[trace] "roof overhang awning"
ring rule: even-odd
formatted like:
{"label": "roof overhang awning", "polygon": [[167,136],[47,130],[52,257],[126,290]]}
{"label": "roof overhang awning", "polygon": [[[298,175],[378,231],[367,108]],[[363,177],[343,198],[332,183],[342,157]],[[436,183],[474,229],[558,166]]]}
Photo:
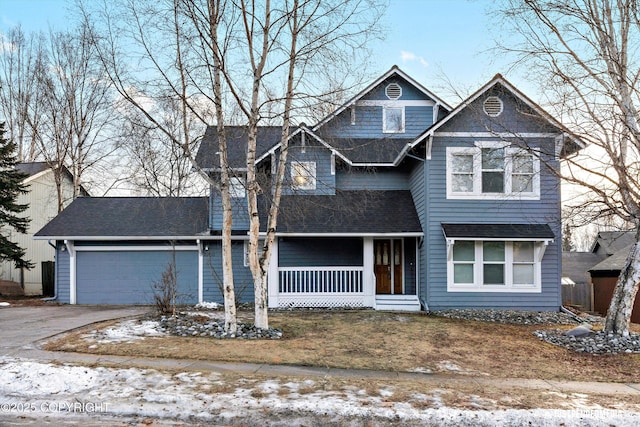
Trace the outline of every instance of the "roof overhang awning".
{"label": "roof overhang awning", "polygon": [[537,259],[542,259],[546,246],[554,240],[555,236],[551,227],[547,224],[501,224],[497,223],[483,224],[457,223],[447,224],[443,223],[442,228],[447,244],[448,257],[456,241],[525,241],[542,243],[542,245],[538,245]]}
{"label": "roof overhang awning", "polygon": [[442,223],[442,227],[446,240],[465,240],[502,241],[506,240],[513,241],[541,241],[548,243],[554,240],[555,236],[549,225],[545,224],[477,224],[462,223],[446,224]]}

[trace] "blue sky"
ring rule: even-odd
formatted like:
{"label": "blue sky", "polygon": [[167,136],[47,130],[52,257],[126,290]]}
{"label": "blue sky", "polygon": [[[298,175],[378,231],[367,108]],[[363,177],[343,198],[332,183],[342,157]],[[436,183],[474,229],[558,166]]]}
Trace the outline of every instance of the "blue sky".
{"label": "blue sky", "polygon": [[[502,58],[497,59],[487,51],[493,46],[492,29],[495,24],[490,18],[490,8],[493,2],[482,0],[390,0],[390,5],[383,22],[387,30],[387,39],[376,45],[373,75],[381,74],[395,64],[424,85],[453,104],[458,103],[444,90],[443,75],[465,94],[478,88],[499,72],[535,100],[535,94],[526,81],[517,75],[508,73],[508,62]],[[0,0],[0,32],[18,23],[27,31],[47,30],[50,26],[61,30],[69,21],[68,9],[74,0]]]}

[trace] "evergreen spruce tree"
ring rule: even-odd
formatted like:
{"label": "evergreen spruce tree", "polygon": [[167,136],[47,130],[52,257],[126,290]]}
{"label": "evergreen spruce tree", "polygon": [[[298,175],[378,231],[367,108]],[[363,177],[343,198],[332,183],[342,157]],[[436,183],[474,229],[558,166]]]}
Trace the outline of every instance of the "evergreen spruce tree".
{"label": "evergreen spruce tree", "polygon": [[0,261],[8,260],[14,262],[16,268],[25,268],[29,269],[34,266],[31,262],[25,259],[25,250],[9,240],[8,236],[11,228],[20,233],[26,233],[30,219],[18,216],[22,212],[26,210],[28,205],[15,203],[18,196],[27,192],[27,186],[22,182],[26,175],[16,169],[17,160],[15,143],[5,139],[4,123],[0,123]]}

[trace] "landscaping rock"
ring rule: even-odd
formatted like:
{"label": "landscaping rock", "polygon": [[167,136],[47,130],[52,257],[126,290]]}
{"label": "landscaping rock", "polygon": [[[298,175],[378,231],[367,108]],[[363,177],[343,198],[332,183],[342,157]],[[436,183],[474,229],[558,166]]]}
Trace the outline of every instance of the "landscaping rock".
{"label": "landscaping rock", "polygon": [[[562,312],[540,312],[528,311],[506,310],[484,309],[451,309],[431,312],[433,315],[457,319],[511,324],[528,325],[551,324],[573,324],[578,323],[573,316]],[[588,321],[601,321],[602,319],[595,316],[584,317]]]}
{"label": "landscaping rock", "polygon": [[592,327],[589,323],[584,323],[570,330],[565,332],[565,335],[570,336],[577,337],[581,337],[590,335],[592,332]]}
{"label": "landscaping rock", "polygon": [[171,335],[187,337],[209,337],[221,339],[235,338],[240,339],[280,339],[282,336],[282,330],[275,328],[263,329],[254,327],[255,325],[248,323],[238,323],[238,330],[236,334],[226,334],[224,330],[224,323],[217,320],[204,317],[195,317],[184,312],[180,312],[173,316],[161,316],[158,320],[160,324],[159,331]]}
{"label": "landscaping rock", "polygon": [[557,330],[552,330],[548,331],[535,331],[534,335],[540,339],[549,343],[563,347],[581,353],[604,354],[631,353],[640,353],[640,334],[631,333],[629,337],[623,337],[611,334],[607,334],[601,331],[593,332],[587,335],[579,336],[573,336],[567,335],[567,331]]}

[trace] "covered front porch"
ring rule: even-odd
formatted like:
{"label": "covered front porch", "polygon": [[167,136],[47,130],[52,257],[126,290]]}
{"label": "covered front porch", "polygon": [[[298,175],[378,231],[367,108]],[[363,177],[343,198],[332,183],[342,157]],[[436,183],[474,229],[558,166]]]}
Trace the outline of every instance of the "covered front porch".
{"label": "covered front porch", "polygon": [[420,311],[421,307],[417,293],[418,274],[417,247],[421,233],[406,233],[393,235],[344,236],[279,236],[274,245],[270,264],[268,304],[270,308],[307,307],[327,308],[342,307],[400,311]]}

